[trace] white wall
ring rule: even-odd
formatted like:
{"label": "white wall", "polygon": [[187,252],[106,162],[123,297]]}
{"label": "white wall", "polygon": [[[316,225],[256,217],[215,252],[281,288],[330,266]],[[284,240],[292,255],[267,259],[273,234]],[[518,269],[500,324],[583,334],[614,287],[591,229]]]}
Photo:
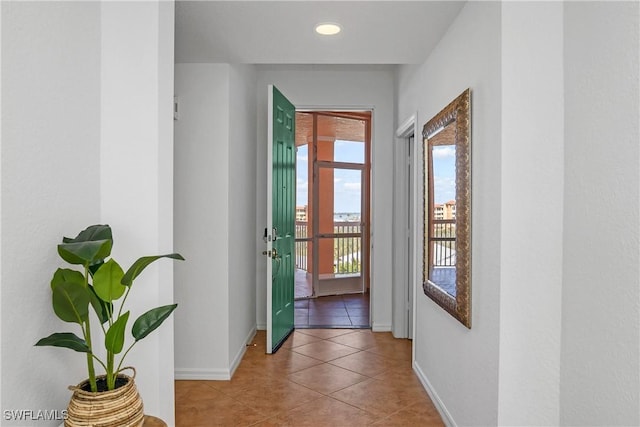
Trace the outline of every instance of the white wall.
{"label": "white wall", "polygon": [[175,243],[192,265],[177,265],[175,270],[176,284],[174,294],[180,310],[176,312],[176,355],[176,376],[180,378],[200,378],[224,376],[224,369],[228,367],[229,307],[229,275],[228,228],[229,172],[228,168],[229,142],[229,66],[225,64],[176,64],[176,94],[179,104],[179,119],[175,123]]}
{"label": "white wall", "polygon": [[[107,222],[115,228],[114,256],[126,266],[138,256],[172,251],[172,190],[172,168],[162,169],[172,163],[171,117],[173,54],[173,2],[103,4],[90,2],[2,2],[2,78],[3,82],[2,177],[2,314],[3,409],[65,409],[70,396],[66,387],[87,377],[84,356],[55,348],[33,348],[35,340],[52,332],[70,330],[52,314],[48,283],[54,270],[61,265],[54,248],[63,235],[73,235],[89,224]],[[129,356],[126,363],[139,367],[136,381],[145,402],[146,411],[173,423],[173,332],[170,320],[153,336],[146,338]],[[171,267],[150,267],[135,285],[143,292],[133,292],[128,302],[133,318],[154,306],[171,303],[173,286]],[[59,425],[56,420],[40,425]]]}
{"label": "white wall", "polygon": [[[174,145],[173,120],[174,70],[175,6],[174,1],[160,1],[158,9],[158,54],[157,63],[158,129],[157,163],[158,167],[157,184],[158,188],[157,207],[158,217],[157,221],[158,231],[156,244],[161,253],[180,251],[174,244],[174,235],[173,230],[175,221],[173,209],[174,203]],[[174,323],[175,317],[171,316],[157,332],[158,338],[156,352],[167,352],[158,359],[159,383],[156,392],[159,407],[163,408],[164,418],[167,423],[174,423],[175,414],[174,373],[175,362],[174,357]],[[156,264],[158,275],[158,303],[166,304],[174,302],[174,264],[188,261],[177,261],[163,260]],[[170,343],[170,352],[164,343]]]}
{"label": "white wall", "polygon": [[639,98],[640,11],[638,2],[616,3],[568,2],[564,8],[565,110],[565,184],[563,286],[562,290],[561,421],[562,425],[640,425],[640,260],[639,237],[640,115]]}
{"label": "white wall", "polygon": [[[297,108],[350,108],[373,109],[372,150],[372,260],[371,282],[372,326],[374,330],[391,330],[392,276],[392,252],[391,248],[392,234],[392,206],[388,201],[392,199],[393,181],[394,108],[393,101],[393,68],[381,66],[276,66],[259,65],[258,70],[257,99],[258,140],[257,151],[257,207],[255,243],[255,253],[260,254],[265,247],[262,237],[266,221],[266,153],[267,111],[267,86],[274,83]],[[266,324],[266,265],[264,257],[256,256],[257,310],[258,328],[264,329]]]}
{"label": "white wall", "polygon": [[[452,421],[460,425],[493,425],[497,424],[498,382],[500,270],[500,236],[501,142],[500,41],[501,15],[499,3],[469,2],[424,64],[417,66],[401,66],[398,71],[396,120],[398,125],[417,110],[421,126],[467,88],[471,88],[472,122],[472,275],[472,327],[470,331],[423,294],[421,284],[417,284],[415,338],[415,367],[422,377],[429,381]],[[418,255],[417,270],[422,268],[421,254]]]}
{"label": "white wall", "polygon": [[191,265],[177,266],[175,295],[181,309],[176,315],[176,376],[181,379],[228,379],[244,354],[247,342],[255,332],[255,274],[254,265],[255,199],[255,137],[256,133],[255,100],[255,67],[250,65],[210,64],[176,64],[176,93],[179,104],[179,119],[175,123],[175,195],[175,239],[184,256],[192,261]]}
{"label": "white wall", "polygon": [[563,29],[563,6],[561,2],[504,2],[502,6],[502,171],[501,203],[500,342],[499,425],[559,425],[559,393],[562,279],[562,229],[564,156],[563,151],[564,126],[563,57],[562,35]]}
{"label": "white wall", "polygon": [[[32,346],[38,339],[54,332],[74,329],[59,320],[52,311],[49,284],[52,274],[61,263],[55,248],[63,236],[75,233],[87,225],[100,221],[100,5],[96,3],[62,3],[2,2],[2,166],[1,259],[2,325],[1,338],[2,364],[2,410],[36,409],[63,410],[71,397],[67,387],[87,377],[85,355],[65,349]],[[2,425],[25,425],[25,421],[14,423],[3,419]],[[38,425],[57,425],[61,422],[38,421]]]}
{"label": "white wall", "polygon": [[640,267],[639,220],[640,178],[639,7],[637,3],[601,2],[540,3],[506,2],[501,4],[469,3],[424,65],[399,67],[397,120],[402,121],[417,108],[423,123],[468,85],[472,88],[473,202],[473,327],[468,332],[426,298],[418,296],[415,367],[428,384],[451,425],[638,425],[640,421]]}
{"label": "white wall", "polygon": [[[111,224],[114,231],[114,245],[113,256],[126,268],[140,256],[173,252],[173,200],[172,135],[171,130],[173,94],[173,2],[101,2],[101,122],[100,217],[102,222]],[[137,366],[136,382],[145,405],[145,412],[158,416],[172,424],[174,416],[173,379],[173,334],[171,317],[157,332],[138,344],[127,357],[125,365]],[[137,281],[127,301],[133,320],[150,308],[173,303],[172,261],[162,260],[147,269]]]}
{"label": "white wall", "polygon": [[[2,112],[12,118],[12,125],[3,129],[2,230],[12,230],[3,234],[2,245],[11,249],[10,262],[3,258],[2,266],[22,265],[16,257],[46,253],[63,234],[76,233],[79,224],[108,222],[115,228],[114,256],[125,266],[141,255],[173,251],[173,140],[171,139],[173,97],[173,2],[128,2],[95,4],[29,3],[3,3],[3,85],[12,89],[2,97],[11,108]],[[199,183],[214,196],[205,200],[215,215],[189,224],[176,218],[176,235],[185,237],[184,251],[180,241],[174,247],[189,259],[181,265],[180,288],[216,286],[223,296],[195,313],[223,313],[223,327],[215,329],[210,343],[214,365],[222,367],[229,376],[229,358],[239,359],[245,342],[255,328],[254,270],[234,268],[225,257],[230,249],[235,260],[253,251],[255,191],[255,72],[251,66],[224,67],[224,100],[237,118],[230,122],[228,109],[212,101],[223,116],[224,141],[215,141],[215,149],[209,158],[201,158],[201,146],[186,154],[196,160],[207,160],[203,166],[213,179],[181,181],[187,191],[177,194],[197,207],[200,202],[195,189]],[[137,383],[145,401],[145,409],[173,424],[173,323],[169,319],[156,334],[139,344],[127,362],[145,369],[138,369]],[[136,284],[144,293],[133,293],[128,302],[134,316],[153,306],[173,301],[172,263],[165,260],[149,268]],[[49,377],[56,390],[62,380],[65,386],[70,382],[66,368],[64,379],[43,375],[45,385],[40,395],[29,389],[33,385],[16,376],[15,382],[3,377],[3,388],[11,386],[12,396],[30,396],[30,402],[8,402],[15,408],[65,406],[69,395],[57,393],[49,386]],[[29,342],[28,350],[2,355],[15,373],[17,361],[31,361],[20,353],[45,356],[64,365],[69,356],[55,349],[33,349],[30,344],[49,331],[39,331],[50,320],[28,318],[36,332],[27,334],[3,331],[3,344],[16,337]],[[228,205],[229,170],[238,160],[230,158],[231,149],[251,166],[244,178],[248,190],[243,198]],[[206,266],[208,272],[213,259],[221,264],[213,277],[231,273],[239,283],[229,301],[229,281],[204,283],[203,274],[192,265]],[[19,319],[27,315],[14,313],[31,288],[19,287],[3,297],[3,315]],[[55,254],[35,256],[40,260],[34,272],[44,276],[27,280],[30,283],[47,283],[56,264]],[[190,343],[201,343],[199,318],[190,317],[183,334],[178,329],[177,335],[189,339],[189,333],[197,336]],[[37,299],[42,308],[36,311],[52,321],[49,297],[46,293]],[[229,126],[245,127],[239,132],[243,140],[232,148],[229,145]],[[9,268],[2,269],[3,283],[17,281],[24,275]],[[211,230],[212,238],[206,241],[214,248],[202,248],[203,230]],[[44,233],[51,244],[27,237]],[[230,332],[228,312],[234,309],[233,332]],[[75,170],[60,170],[60,164],[75,164]],[[229,212],[237,210],[245,213],[228,220]],[[30,364],[50,368],[50,364],[37,360]],[[190,170],[191,165],[176,165],[176,171]],[[78,380],[83,377],[82,360],[79,361]],[[231,231],[237,232],[237,241],[228,240]],[[220,355],[223,363],[215,364],[215,356]],[[229,93],[239,99],[230,104]],[[190,307],[180,307],[177,317]],[[217,345],[221,333],[224,346]],[[215,213],[224,217],[218,222]]]}
{"label": "white wall", "polygon": [[[2,68],[2,27],[2,7],[0,4],[0,71]],[[3,134],[2,133],[2,102],[0,102],[0,158],[1,160]],[[0,241],[1,243],[2,239],[2,197],[0,192]],[[0,285],[2,283],[2,244],[0,243]],[[2,189],[2,183],[3,179],[2,170],[2,162],[0,159],[0,190]],[[0,378],[2,378],[2,352],[0,347]],[[0,383],[0,408],[2,408],[2,386]],[[2,79],[0,76],[0,99],[2,99]],[[0,286],[0,309],[2,306],[2,287]],[[2,317],[0,314],[0,332],[2,332]]]}
{"label": "white wall", "polygon": [[229,361],[233,370],[237,367],[246,348],[247,341],[252,338],[256,330],[255,254],[256,170],[256,70],[254,65],[229,65],[230,92],[229,109],[230,113],[229,132],[229,188],[230,194],[228,207],[229,223],[229,316]]}

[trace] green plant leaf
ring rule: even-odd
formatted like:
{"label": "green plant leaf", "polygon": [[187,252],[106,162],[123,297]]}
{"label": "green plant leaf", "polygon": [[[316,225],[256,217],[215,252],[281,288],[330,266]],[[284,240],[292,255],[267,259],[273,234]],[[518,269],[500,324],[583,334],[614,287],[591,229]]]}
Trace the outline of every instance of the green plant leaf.
{"label": "green plant leaf", "polygon": [[126,324],[128,320],[130,313],[128,310],[127,312],[120,316],[111,326],[107,332],[105,338],[105,348],[112,353],[117,354],[121,352],[123,348],[124,344],[124,339]]}
{"label": "green plant leaf", "polygon": [[89,285],[89,290],[90,302],[101,324],[103,324],[109,320],[109,313],[113,312],[113,307],[112,303],[106,302],[101,299],[97,295],[93,286]]}
{"label": "green plant leaf", "polygon": [[104,263],[104,259],[101,259],[89,265],[89,271],[92,277],[93,277],[96,272]]}
{"label": "green plant leaf", "polygon": [[170,315],[176,308],[178,304],[173,304],[155,308],[148,311],[140,316],[134,323],[132,329],[132,334],[136,341],[142,340],[144,338],[160,326]]}
{"label": "green plant leaf", "polygon": [[89,353],[92,351],[87,345],[85,341],[72,333],[54,333],[48,337],[40,339],[34,346],[53,346],[67,348],[78,352]]}
{"label": "green plant leaf", "polygon": [[77,242],[69,243],[63,243],[58,245],[58,253],[63,259],[71,264],[78,264],[87,266],[109,256],[112,248],[112,240],[98,240],[96,241]]}
{"label": "green plant leaf", "polygon": [[52,302],[54,311],[59,318],[64,321],[81,324],[88,319],[88,307],[90,299],[89,294],[89,290],[74,283],[63,282],[55,285],[53,289]]}
{"label": "green plant leaf", "polygon": [[176,253],[171,254],[151,256],[142,257],[135,261],[132,265],[127,271],[122,279],[122,284],[130,287],[134,280],[148,265],[157,260],[161,258],[169,258],[179,260],[185,260],[180,254]]}
{"label": "green plant leaf", "polygon": [[69,269],[63,269],[59,268],[55,272],[51,281],[51,289],[53,289],[57,284],[65,282],[72,283],[77,285],[84,286],[85,282],[84,275],[78,271]]}
{"label": "green plant leaf", "polygon": [[112,302],[120,298],[127,289],[121,282],[124,275],[124,271],[115,260],[110,259],[101,266],[96,272],[93,277],[93,286],[96,293],[104,302]]}
{"label": "green plant leaf", "polygon": [[76,238],[71,238],[63,237],[63,243],[85,242],[88,241],[109,240],[113,240],[112,235],[111,229],[109,225],[93,225],[88,227],[84,230],[80,232]]}

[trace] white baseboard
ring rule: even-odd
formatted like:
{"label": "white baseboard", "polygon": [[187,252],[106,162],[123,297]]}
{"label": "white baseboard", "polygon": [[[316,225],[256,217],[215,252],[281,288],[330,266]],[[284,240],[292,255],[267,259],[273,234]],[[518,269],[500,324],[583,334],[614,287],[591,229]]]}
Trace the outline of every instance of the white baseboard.
{"label": "white baseboard", "polygon": [[230,380],[233,374],[240,364],[246,351],[246,344],[249,344],[253,339],[256,333],[256,329],[254,326],[250,331],[246,337],[243,345],[238,350],[233,360],[229,369],[209,369],[187,368],[176,368],[174,374],[176,380]]}
{"label": "white baseboard", "polygon": [[393,329],[392,328],[391,324],[387,324],[375,323],[375,321],[372,325],[372,328],[371,328],[373,332],[389,332]]}
{"label": "white baseboard", "polygon": [[267,328],[267,327],[266,323],[258,323],[257,326],[257,330],[266,330]]}
{"label": "white baseboard", "polygon": [[442,419],[447,427],[457,427],[457,425],[453,419],[451,415],[426,376],[420,367],[417,362],[414,361],[413,365],[413,369],[434,404]]}
{"label": "white baseboard", "polygon": [[254,326],[245,338],[244,343],[240,349],[239,348],[235,356],[232,361],[230,368],[230,372],[231,378],[240,364],[245,353],[247,349],[247,345],[251,343],[256,334],[256,327]]}
{"label": "white baseboard", "polygon": [[231,372],[227,369],[208,369],[186,368],[176,368],[174,374],[176,380],[231,380]]}

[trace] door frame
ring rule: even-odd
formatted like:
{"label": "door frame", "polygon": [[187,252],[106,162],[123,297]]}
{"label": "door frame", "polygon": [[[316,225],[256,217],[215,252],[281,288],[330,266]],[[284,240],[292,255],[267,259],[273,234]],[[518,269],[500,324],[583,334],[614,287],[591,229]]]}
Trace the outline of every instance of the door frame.
{"label": "door frame", "polygon": [[[368,205],[370,183],[368,183],[365,175],[367,170],[367,164],[357,164],[329,161],[316,161],[314,152],[313,166],[314,176],[319,177],[321,169],[346,170],[360,171],[361,191],[361,213],[360,232],[358,236],[361,240],[360,250],[361,268],[361,290],[364,294],[369,286],[369,280],[370,276],[368,259],[369,255],[368,248],[368,234],[369,222],[368,220],[370,208]],[[319,264],[320,252],[319,248],[321,239],[332,238],[340,238],[341,235],[336,233],[324,233],[316,232],[319,230],[320,188],[320,179],[315,179],[313,183],[313,209],[312,240],[313,286],[313,295],[318,297],[323,296],[318,292],[320,288],[319,271]],[[369,149],[367,146],[365,152],[365,156],[368,155]],[[357,237],[354,235],[346,237]]]}
{"label": "door frame", "polygon": [[[421,279],[419,273],[421,266],[420,259],[420,236],[423,230],[420,219],[423,215],[419,208],[422,188],[420,178],[421,172],[422,140],[418,126],[418,111],[405,120],[396,130],[396,143],[394,147],[394,201],[393,224],[393,319],[392,332],[395,337],[414,339],[416,331],[416,302],[418,285]],[[411,169],[411,176],[413,187],[411,196],[413,200],[411,216],[413,220],[411,236],[406,236],[409,228],[408,220],[410,203],[407,177],[409,165]],[[406,160],[408,155],[408,145],[412,136],[414,146],[413,154],[410,166]],[[412,257],[408,252],[407,237],[411,239]],[[412,265],[410,274],[408,265]],[[411,319],[407,313],[411,312]]]}
{"label": "door frame", "polygon": [[[374,302],[376,296],[375,281],[371,274],[371,268],[375,256],[373,248],[374,246],[373,226],[374,222],[373,207],[373,187],[374,171],[373,146],[375,142],[374,138],[375,110],[373,106],[369,105],[358,106],[356,105],[349,106],[327,105],[296,105],[296,112],[307,113],[318,113],[322,112],[339,114],[344,112],[348,117],[349,113],[368,111],[370,114],[369,125],[366,131],[369,142],[365,155],[369,160],[369,168],[362,168],[362,180],[367,175],[369,185],[365,194],[364,207],[362,215],[366,215],[367,221],[366,226],[366,230],[363,230],[363,242],[362,246],[363,254],[363,263],[362,270],[367,273],[364,279],[365,288],[369,290],[370,308],[370,324],[372,329],[376,315]],[[309,151],[310,162],[313,161],[312,155],[312,150]],[[317,218],[316,214],[313,218]]]}

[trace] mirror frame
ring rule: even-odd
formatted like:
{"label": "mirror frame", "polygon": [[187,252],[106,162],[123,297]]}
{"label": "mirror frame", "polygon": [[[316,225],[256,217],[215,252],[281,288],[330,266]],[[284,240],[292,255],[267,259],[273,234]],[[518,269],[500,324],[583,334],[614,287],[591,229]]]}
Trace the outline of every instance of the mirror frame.
{"label": "mirror frame", "polygon": [[[423,218],[424,222],[423,243],[423,289],[425,294],[469,329],[471,328],[471,139],[470,88],[466,90],[423,126]],[[429,179],[431,164],[430,160],[432,145],[429,138],[438,130],[446,126],[455,121],[455,137],[456,157],[455,161],[456,171],[456,297],[451,295],[429,280],[428,269],[430,252],[428,238],[428,232],[433,216],[433,208],[431,204],[431,195],[433,190],[429,191],[433,184]]]}

